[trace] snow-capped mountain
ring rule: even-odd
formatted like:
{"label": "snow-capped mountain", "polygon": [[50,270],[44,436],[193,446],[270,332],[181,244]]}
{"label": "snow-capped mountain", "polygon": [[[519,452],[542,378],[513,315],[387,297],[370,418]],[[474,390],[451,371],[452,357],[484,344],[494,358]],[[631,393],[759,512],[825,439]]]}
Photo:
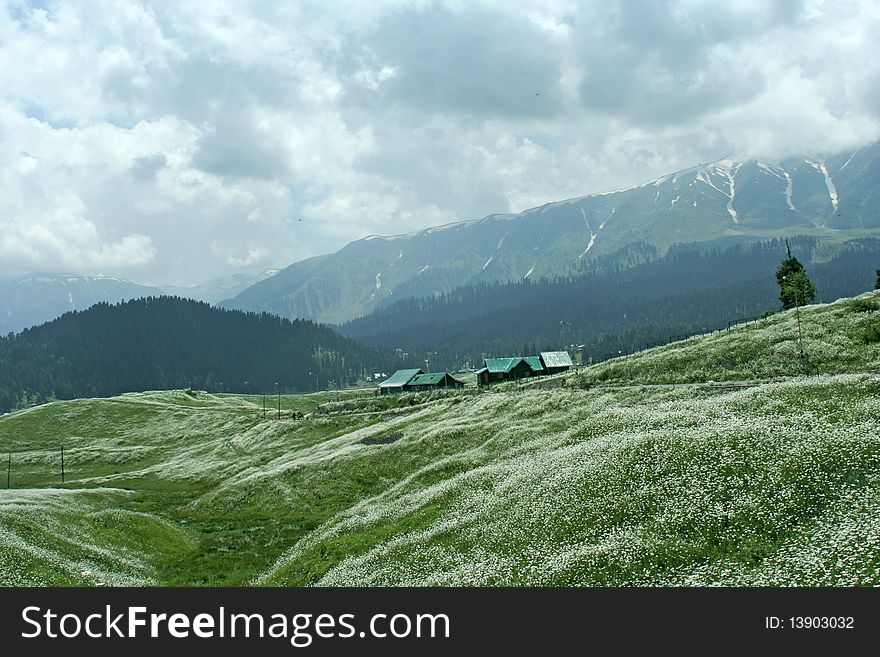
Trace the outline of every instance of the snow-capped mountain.
{"label": "snow-capped mountain", "polygon": [[597,257],[610,255],[635,242],[649,243],[662,256],[673,244],[732,240],[747,240],[786,235],[805,234],[840,237],[880,232],[880,143],[856,151],[828,157],[804,156],[778,162],[726,159],[689,168],[627,189],[604,192],[552,203],[516,214],[495,215],[397,236],[371,236],[351,243],[336,253],[294,263],[270,279],[258,283],[221,305],[246,310],[263,310],[287,316],[337,323],[357,317],[392,299],[441,293],[458,286],[582,272]]}
{"label": "snow-capped mountain", "polygon": [[83,310],[99,302],[115,302],[147,296],[161,295],[162,291],[157,288],[141,285],[122,279],[99,275],[89,276],[53,273],[43,273],[30,275],[10,281],[0,281],[0,334],[15,332],[53,319],[68,311]]}

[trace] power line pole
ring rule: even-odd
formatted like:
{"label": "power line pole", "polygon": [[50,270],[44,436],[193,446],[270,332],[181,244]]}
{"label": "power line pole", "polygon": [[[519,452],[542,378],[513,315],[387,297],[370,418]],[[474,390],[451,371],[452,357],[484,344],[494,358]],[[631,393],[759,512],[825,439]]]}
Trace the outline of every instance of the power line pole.
{"label": "power line pole", "polygon": [[7,489],[11,488],[10,487],[11,465],[11,451],[8,456],[7,478]]}
{"label": "power line pole", "polygon": [[63,444],[61,447],[61,471],[62,485],[65,481],[65,474],[64,455]]}
{"label": "power line pole", "polygon": [[276,385],[277,399],[277,419],[280,420],[281,401],[280,388],[278,381],[274,384]]}

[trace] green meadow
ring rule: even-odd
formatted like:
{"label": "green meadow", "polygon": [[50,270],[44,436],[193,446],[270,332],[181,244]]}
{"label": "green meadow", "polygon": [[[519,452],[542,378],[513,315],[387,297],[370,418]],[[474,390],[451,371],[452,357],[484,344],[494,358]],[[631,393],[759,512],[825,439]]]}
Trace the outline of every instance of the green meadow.
{"label": "green meadow", "polygon": [[253,396],[161,391],[50,403],[0,417],[0,585],[210,585],[475,585],[552,586],[575,585],[879,585],[880,576],[880,293],[800,309],[805,359],[801,361],[795,312],[588,367],[544,382],[381,398],[366,390],[282,396],[279,420],[278,398]]}

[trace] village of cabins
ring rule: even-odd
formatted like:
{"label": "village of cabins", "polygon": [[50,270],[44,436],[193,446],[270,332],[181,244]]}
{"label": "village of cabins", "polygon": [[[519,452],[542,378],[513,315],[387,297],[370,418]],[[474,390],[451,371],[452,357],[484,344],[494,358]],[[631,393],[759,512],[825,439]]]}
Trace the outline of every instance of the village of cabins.
{"label": "village of cabins", "polygon": [[[554,374],[568,370],[574,365],[568,351],[554,351],[552,352],[541,352],[539,356],[506,357],[502,358],[488,358],[484,360],[484,366],[475,372],[477,385],[481,386],[504,381]],[[420,368],[398,370],[378,386],[380,394],[423,391],[464,387],[464,383],[448,372],[425,372]]]}

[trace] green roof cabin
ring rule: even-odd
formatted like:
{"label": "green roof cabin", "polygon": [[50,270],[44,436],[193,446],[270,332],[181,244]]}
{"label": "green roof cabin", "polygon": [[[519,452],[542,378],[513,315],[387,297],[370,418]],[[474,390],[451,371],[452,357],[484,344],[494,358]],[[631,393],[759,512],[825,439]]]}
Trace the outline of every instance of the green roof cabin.
{"label": "green roof cabin", "polygon": [[543,368],[538,357],[510,357],[506,358],[493,358],[485,359],[483,368],[476,371],[478,386],[502,381],[519,379],[543,374]]}
{"label": "green roof cabin", "polygon": [[447,372],[437,372],[435,373],[426,373],[417,375],[404,386],[405,390],[414,392],[441,389],[447,389],[460,388],[464,386],[462,382],[454,378]]}
{"label": "green roof cabin", "polygon": [[380,394],[382,395],[402,392],[411,381],[418,376],[424,374],[424,371],[420,369],[405,369],[398,370],[378,386]]}
{"label": "green roof cabin", "polygon": [[540,358],[543,363],[546,374],[553,374],[565,371],[573,367],[573,362],[568,351],[555,351],[553,352],[541,352]]}

